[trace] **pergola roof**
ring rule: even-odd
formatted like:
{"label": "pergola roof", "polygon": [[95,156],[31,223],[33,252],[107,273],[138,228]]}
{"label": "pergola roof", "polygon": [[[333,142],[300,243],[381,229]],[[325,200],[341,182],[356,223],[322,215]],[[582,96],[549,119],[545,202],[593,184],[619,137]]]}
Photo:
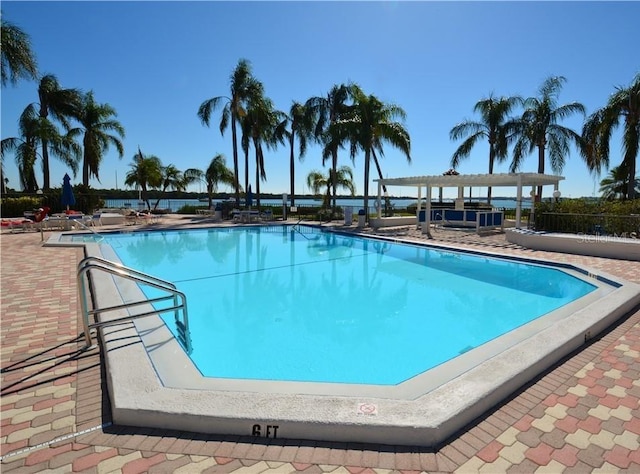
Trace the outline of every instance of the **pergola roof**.
{"label": "pergola roof", "polygon": [[498,174],[438,175],[395,178],[387,178],[374,180],[383,185],[410,186],[451,187],[479,186],[483,187],[488,186],[494,187],[498,186],[509,187],[525,186],[556,185],[565,178],[561,176],[533,173],[500,173]]}

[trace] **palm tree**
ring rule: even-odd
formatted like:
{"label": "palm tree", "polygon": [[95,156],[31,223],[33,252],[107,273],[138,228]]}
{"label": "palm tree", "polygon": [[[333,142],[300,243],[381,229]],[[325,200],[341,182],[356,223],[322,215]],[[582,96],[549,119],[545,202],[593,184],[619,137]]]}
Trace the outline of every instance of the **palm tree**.
{"label": "palm tree", "polygon": [[289,124],[289,130],[284,132],[289,142],[290,156],[290,188],[291,206],[295,206],[295,140],[297,134],[299,149],[299,159],[302,160],[306,152],[308,141],[312,135],[312,124],[311,117],[306,106],[293,100],[289,113],[284,122]]}
{"label": "palm tree", "polygon": [[217,192],[218,186],[221,183],[235,187],[237,181],[234,176],[233,171],[226,166],[226,160],[222,154],[217,154],[211,161],[204,173],[200,170],[196,169],[189,169],[184,172],[185,179],[189,181],[194,180],[203,180],[206,184],[208,199],[208,208],[212,207],[213,194]]}
{"label": "palm tree", "polygon": [[[82,184],[88,187],[90,177],[93,176],[99,180],[99,169],[103,156],[111,145],[117,149],[119,157],[123,157],[124,149],[122,142],[119,138],[124,138],[125,130],[119,122],[112,118],[117,116],[115,109],[108,104],[100,104],[95,102],[92,91],[83,97],[82,106],[78,112],[76,118],[82,127],[71,130],[73,136],[83,134],[83,142],[84,150],[82,172]],[[113,135],[108,132],[115,132]]]}
{"label": "palm tree", "polygon": [[629,87],[618,87],[605,106],[589,116],[583,127],[582,135],[584,142],[582,153],[590,170],[599,173],[603,165],[608,167],[609,161],[609,146],[612,132],[620,123],[620,118],[624,117],[622,146],[623,154],[622,163],[618,168],[625,170],[628,174],[626,178],[627,188],[622,197],[633,199],[638,195],[638,191],[634,188],[634,184],[637,167],[637,160],[640,147],[640,73],[638,73]]}
{"label": "palm tree", "polygon": [[[14,137],[3,139],[1,143],[1,154],[3,162],[5,154],[9,151],[15,151],[15,157],[19,173],[20,184],[23,190],[29,192],[35,192],[38,188],[37,181],[35,175],[35,165],[37,158],[37,141],[36,136],[39,123],[33,107],[26,109],[21,115],[19,123],[20,138]],[[31,115],[24,112],[31,111]]]}
{"label": "palm tree", "polygon": [[15,151],[22,188],[26,191],[33,192],[39,189],[35,176],[34,167],[38,157],[38,150],[45,141],[51,148],[52,153],[60,158],[73,171],[74,176],[77,171],[77,159],[81,153],[78,145],[70,134],[61,135],[56,127],[49,120],[39,117],[34,104],[29,104],[19,118],[19,127],[20,137],[7,138],[2,140],[2,156],[8,151]]}
{"label": "palm tree", "polygon": [[[76,116],[81,107],[82,95],[78,89],[62,89],[54,75],[45,75],[40,81],[38,89],[39,101],[39,116],[41,120],[49,121],[49,113],[55,119],[60,122],[66,131],[69,131],[70,127],[68,119]],[[48,139],[43,136],[41,141],[42,155],[43,177],[43,189],[48,190],[50,186],[49,155],[48,150]],[[66,161],[65,157],[59,157]]]}
{"label": "palm tree", "polygon": [[[496,99],[491,95],[476,103],[473,110],[481,115],[481,121],[466,120],[454,126],[450,132],[450,140],[457,140],[467,137],[452,156],[450,165],[452,169],[458,168],[460,161],[469,156],[472,149],[480,140],[486,139],[489,144],[489,174],[493,173],[495,162],[503,162],[508,156],[508,143],[507,118],[513,107],[522,102],[521,97],[502,97]],[[492,188],[488,187],[487,199],[489,204],[491,203]]]}
{"label": "palm tree", "polygon": [[[4,156],[7,151],[15,151],[15,157],[18,168],[20,183],[22,189],[27,192],[33,193],[38,189],[38,185],[35,175],[35,165],[37,157],[37,150],[35,141],[32,135],[27,135],[22,139],[14,137],[8,138],[2,140],[2,160],[4,163]],[[2,192],[3,194],[7,191],[3,186]]]}
{"label": "palm tree", "polygon": [[307,177],[307,184],[313,194],[320,194],[325,187],[326,189],[323,199],[322,208],[329,208],[331,204],[331,191],[334,187],[334,182],[339,187],[344,188],[349,191],[352,196],[355,195],[356,188],[353,179],[353,174],[351,168],[347,166],[342,166],[334,173],[331,168],[326,175],[320,171],[314,170],[309,173]]}
{"label": "palm tree", "polygon": [[[624,164],[611,169],[608,176],[600,181],[600,193],[602,193],[602,198],[606,200],[624,199],[628,193],[628,184],[629,174]],[[635,190],[636,193],[640,193],[640,179],[636,177],[633,181],[632,186]]]}
{"label": "palm tree", "polygon": [[[257,206],[260,207],[260,182],[266,179],[266,175],[263,145],[270,149],[275,148],[279,142],[283,141],[283,135],[277,132],[283,130],[278,126],[282,123],[284,114],[274,108],[273,102],[262,94],[254,94],[249,99],[246,116],[243,119],[243,129],[250,135],[255,153],[256,166],[255,177]],[[248,189],[248,180],[245,188]]]}
{"label": "palm tree", "polygon": [[383,142],[388,142],[402,152],[406,157],[408,162],[411,162],[410,151],[410,136],[404,125],[395,119],[406,119],[406,113],[402,108],[394,104],[385,104],[373,95],[367,95],[358,89],[354,97],[354,104],[348,117],[334,124],[336,136],[348,138],[351,144],[351,158],[354,159],[357,152],[361,150],[365,152],[364,181],[364,210],[368,212],[368,197],[371,155],[377,151],[380,155],[384,157]]}
{"label": "palm tree", "polygon": [[[513,127],[517,139],[514,148],[510,171],[514,172],[519,169],[526,154],[531,154],[537,147],[538,155],[538,173],[545,173],[545,152],[548,147],[550,163],[553,172],[560,173],[565,165],[565,158],[569,153],[569,145],[572,140],[580,150],[582,143],[582,138],[574,131],[557,123],[576,113],[585,114],[585,106],[578,102],[573,102],[558,106],[557,97],[566,79],[561,76],[546,78],[539,90],[539,97],[530,97],[523,101],[524,111],[522,117],[507,126]],[[536,201],[541,201],[542,186],[538,186]]]}
{"label": "palm tree", "polygon": [[[313,97],[307,100],[305,104],[312,118],[314,125],[314,137],[316,141],[324,145],[323,154],[323,166],[329,157],[331,157],[331,168],[333,171],[332,176],[337,180],[338,149],[342,146],[343,142],[338,136],[332,136],[330,130],[335,130],[330,127],[343,117],[348,110],[348,102],[353,95],[354,86],[342,84],[333,86],[326,96]],[[332,183],[333,210],[336,208],[337,190],[338,182]]]}
{"label": "palm tree", "polygon": [[4,88],[8,82],[15,85],[20,78],[36,80],[37,76],[37,69],[36,60],[31,48],[30,37],[17,26],[0,18],[0,53],[1,75],[1,83]]}
{"label": "palm tree", "polygon": [[133,162],[129,165],[131,169],[127,172],[124,182],[126,186],[135,187],[141,189],[141,198],[146,204],[148,209],[151,210],[151,207],[148,195],[148,189],[160,187],[164,179],[161,162],[159,158],[153,155],[147,156],[143,155],[139,148],[137,153],[133,158]]}
{"label": "palm tree", "polygon": [[152,209],[156,210],[164,193],[168,190],[181,191],[185,191],[191,178],[185,178],[184,174],[173,164],[168,164],[170,165],[160,167],[161,177],[160,183],[157,187],[161,192],[161,193]]}
{"label": "palm tree", "polygon": [[203,102],[200,106],[197,114],[203,124],[209,127],[212,112],[221,104],[225,103],[223,109],[219,127],[222,135],[231,121],[233,151],[234,173],[237,185],[235,191],[236,205],[239,206],[240,199],[238,158],[236,124],[246,113],[245,108],[245,103],[256,84],[256,82],[252,75],[250,63],[245,59],[240,59],[231,76],[230,96],[220,96],[209,99]]}

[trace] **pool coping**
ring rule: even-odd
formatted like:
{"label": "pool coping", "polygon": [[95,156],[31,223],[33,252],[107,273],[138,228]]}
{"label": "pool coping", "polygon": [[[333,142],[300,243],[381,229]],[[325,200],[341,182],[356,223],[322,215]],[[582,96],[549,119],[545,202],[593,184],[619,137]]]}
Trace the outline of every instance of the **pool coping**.
{"label": "pool coping", "polygon": [[[119,424],[211,433],[336,441],[348,441],[425,446],[435,446],[442,442],[534,377],[596,335],[640,303],[640,286],[601,273],[597,276],[622,285],[604,298],[579,311],[497,356],[423,396],[410,400],[391,399],[376,397],[324,396],[304,394],[260,393],[248,391],[207,391],[169,388],[162,386],[133,323],[101,329],[114,422]],[[114,299],[122,297],[111,276],[99,275],[95,279],[101,290],[98,296],[98,305],[114,304]],[[98,244],[85,244],[86,255],[101,255]],[[430,245],[407,240],[411,244],[466,251],[452,246]],[[520,261],[532,261],[557,267],[557,262],[516,258]],[[502,254],[472,251],[476,254],[505,258]],[[596,277],[594,272],[581,268],[583,273]],[[182,351],[174,341],[176,351]]]}

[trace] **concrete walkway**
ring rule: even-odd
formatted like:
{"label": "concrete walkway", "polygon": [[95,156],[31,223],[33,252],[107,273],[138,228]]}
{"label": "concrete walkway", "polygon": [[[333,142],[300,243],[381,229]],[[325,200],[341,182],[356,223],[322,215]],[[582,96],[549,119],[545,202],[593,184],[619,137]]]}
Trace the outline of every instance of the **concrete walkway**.
{"label": "concrete walkway", "polygon": [[[2,472],[117,472],[130,473],[153,472],[317,473],[460,472],[640,472],[640,307],[607,332],[531,382],[507,400],[484,415],[437,450],[385,445],[368,445],[216,436],[115,426],[111,422],[99,348],[82,352],[75,271],[82,251],[72,248],[46,248],[41,245],[39,232],[1,234],[1,453]],[[525,250],[505,242],[503,234],[484,235],[440,231],[434,233],[434,243],[575,263],[640,283],[640,263]],[[193,218],[167,217],[153,227],[190,227],[201,222]],[[408,239],[422,239],[421,233],[408,229],[386,230]]]}

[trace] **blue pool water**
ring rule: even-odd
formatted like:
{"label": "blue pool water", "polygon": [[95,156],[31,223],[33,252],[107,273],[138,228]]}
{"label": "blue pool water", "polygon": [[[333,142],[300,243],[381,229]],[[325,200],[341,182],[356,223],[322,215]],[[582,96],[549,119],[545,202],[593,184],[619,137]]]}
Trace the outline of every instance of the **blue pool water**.
{"label": "blue pool water", "polygon": [[[123,264],[175,283],[187,295],[193,351],[190,356],[203,375],[208,377],[395,385],[502,335],[593,291],[595,286],[558,269],[425,247],[348,236],[306,227],[269,226],[119,234],[106,237]],[[176,334],[172,315],[165,315],[166,325]]]}

